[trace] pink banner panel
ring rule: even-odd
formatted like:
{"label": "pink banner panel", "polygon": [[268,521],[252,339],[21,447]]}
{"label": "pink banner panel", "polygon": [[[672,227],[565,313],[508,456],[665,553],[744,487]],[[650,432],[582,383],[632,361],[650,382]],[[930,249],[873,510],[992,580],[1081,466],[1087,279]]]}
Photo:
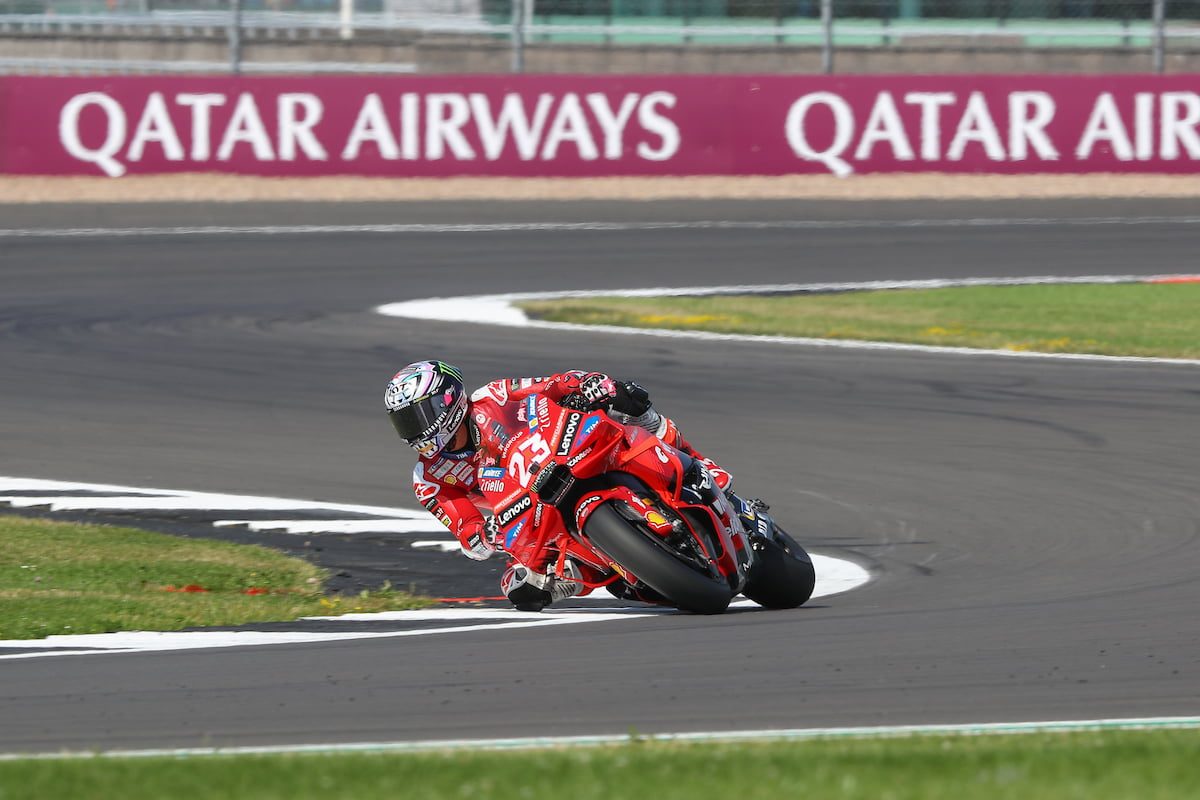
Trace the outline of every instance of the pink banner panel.
{"label": "pink banner panel", "polygon": [[853,76],[640,75],[622,76],[204,77],[0,77],[0,172],[12,174],[109,175],[204,172],[268,175],[460,176],[465,175],[534,176],[855,174],[901,172],[988,173],[1195,172],[1200,164],[1200,76]]}

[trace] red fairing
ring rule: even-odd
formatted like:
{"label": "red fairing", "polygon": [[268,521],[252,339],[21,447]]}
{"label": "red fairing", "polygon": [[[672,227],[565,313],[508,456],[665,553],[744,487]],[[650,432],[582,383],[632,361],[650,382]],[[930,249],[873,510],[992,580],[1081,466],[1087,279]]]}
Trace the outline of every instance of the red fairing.
{"label": "red fairing", "polygon": [[[631,442],[630,448],[621,456],[621,468],[639,478],[649,486],[658,488],[662,493],[663,499],[675,506],[681,505],[683,466],[677,450],[639,428],[628,428],[628,432]],[[709,554],[717,559],[723,574],[730,575],[738,570],[736,554],[747,546],[740,522],[722,494],[717,492],[719,511],[705,505],[693,507],[710,517],[714,529],[721,533],[717,540],[722,546],[720,552]],[[705,546],[704,540],[700,540],[700,546]]]}
{"label": "red fairing", "polygon": [[[606,502],[636,523],[664,538],[689,532],[707,558],[733,586],[741,586],[750,560],[738,557],[747,547],[745,533],[723,494],[718,491],[712,505],[688,501],[681,496],[685,470],[679,452],[640,428],[623,426],[600,411],[587,412],[564,408],[549,392],[539,393],[531,387],[491,384],[476,395],[480,398],[472,411],[474,422],[481,430],[477,484],[495,511],[500,547],[531,569],[554,571],[568,556],[584,568],[584,581],[589,588],[619,580],[634,584],[637,576],[592,548],[583,534],[588,518]],[[547,383],[559,392],[572,381],[551,382]],[[507,395],[502,403],[495,396]]]}

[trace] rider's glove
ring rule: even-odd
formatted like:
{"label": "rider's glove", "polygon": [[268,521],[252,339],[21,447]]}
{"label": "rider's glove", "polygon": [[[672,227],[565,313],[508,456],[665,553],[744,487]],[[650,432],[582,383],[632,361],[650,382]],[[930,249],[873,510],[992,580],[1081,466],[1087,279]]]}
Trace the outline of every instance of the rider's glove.
{"label": "rider's glove", "polygon": [[610,406],[612,410],[625,414],[631,417],[639,417],[645,414],[652,406],[648,393],[643,387],[634,382],[618,382],[616,396]]}
{"label": "rider's glove", "polygon": [[481,524],[465,538],[465,542],[461,546],[463,554],[474,560],[481,561],[485,560],[492,556],[497,550],[495,543],[499,534],[494,517],[489,517],[486,524]]}
{"label": "rider's glove", "polygon": [[618,384],[606,374],[595,372],[580,377],[578,393],[583,395],[591,409],[609,408],[618,395]]}
{"label": "rider's glove", "polygon": [[562,404],[567,407],[584,410],[606,409],[636,417],[646,413],[651,406],[648,393],[640,385],[630,382],[619,382],[602,373],[594,372],[581,376],[576,391],[564,398]]}

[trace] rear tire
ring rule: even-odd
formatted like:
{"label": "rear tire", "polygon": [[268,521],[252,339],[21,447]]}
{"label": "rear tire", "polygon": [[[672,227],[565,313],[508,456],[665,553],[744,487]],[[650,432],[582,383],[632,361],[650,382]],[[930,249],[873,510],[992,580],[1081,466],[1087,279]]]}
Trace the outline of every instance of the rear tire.
{"label": "rear tire", "polygon": [[756,558],[742,595],[767,608],[776,609],[796,608],[809,600],[815,587],[815,571],[810,557],[803,547],[783,531],[776,528],[771,539],[755,536],[752,540]]}
{"label": "rear tire", "polygon": [[698,571],[672,552],[661,540],[648,531],[642,530],[619,514],[610,503],[604,503],[594,510],[584,525],[584,534],[599,550],[635,575],[643,582],[678,608],[702,614],[720,614],[726,609],[733,597],[729,587],[723,578],[714,578]]}

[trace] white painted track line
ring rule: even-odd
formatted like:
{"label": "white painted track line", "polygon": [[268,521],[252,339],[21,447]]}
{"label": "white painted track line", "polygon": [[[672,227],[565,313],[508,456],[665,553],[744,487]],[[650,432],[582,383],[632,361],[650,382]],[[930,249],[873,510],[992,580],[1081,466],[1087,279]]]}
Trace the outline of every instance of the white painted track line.
{"label": "white painted track line", "polygon": [[[0,476],[0,491],[9,493],[0,496],[0,506],[7,505],[16,508],[46,507],[52,511],[97,510],[166,511],[176,510],[241,511],[259,510],[264,511],[335,512],[376,516],[390,521],[407,520],[419,525],[415,531],[444,532],[445,528],[424,510],[280,498],[63,481]],[[96,493],[115,494],[119,496],[100,496]],[[223,524],[238,524],[235,519]]]}
{"label": "white painted track line", "polygon": [[[327,520],[307,521],[291,519],[267,520],[221,520],[214,523],[214,527],[243,526],[252,531],[279,531],[298,535],[307,534],[423,533],[446,528],[435,520],[433,525],[428,520],[410,519],[351,520]],[[456,551],[458,547],[456,542],[451,543]]]}
{"label": "white painted track line", "polygon": [[[1089,720],[910,725],[665,733],[639,735],[636,740],[663,743],[801,741],[805,740],[921,736],[965,736],[1129,730],[1138,731],[1200,728],[1200,717],[1180,716]],[[159,749],[0,754],[0,761],[108,758],[185,757],[279,754],[400,753],[472,750],[516,750],[620,745],[636,741],[630,734],[603,734],[582,736],[408,741]]]}
{"label": "white painted track line", "polygon": [[[444,626],[404,630],[224,631],[129,632],[94,634],[56,635],[34,640],[0,640],[0,661],[71,656],[123,654],[358,640],[469,633],[481,631],[630,620],[678,613],[674,609],[650,606],[610,607],[616,598],[598,591],[594,596],[572,600],[576,605],[552,608],[538,614],[523,613],[510,608],[484,608],[456,607],[304,618],[296,623],[321,622],[333,625],[340,623],[410,623],[440,621]],[[813,598],[846,592],[862,586],[871,579],[868,570],[847,560],[814,554],[813,560],[817,575]],[[730,607],[739,610],[759,610],[758,605],[747,599],[738,599]]]}
{"label": "white painted track line", "polygon": [[223,511],[246,510],[328,510],[328,504],[248,496],[209,494],[198,494],[193,495],[152,497],[118,497],[18,496],[4,497],[3,501],[16,508],[47,506],[53,511],[99,510],[137,510],[154,511],[187,510]]}
{"label": "white painted track line", "polygon": [[[464,609],[452,608],[421,611],[386,612],[382,614],[359,614],[340,617],[318,617],[305,619],[330,622],[395,621],[403,622],[444,621],[446,626],[404,630],[290,631],[208,631],[204,630],[164,632],[144,631],[98,634],[58,635],[39,640],[0,640],[0,660],[122,653],[140,653],[286,644],[311,643],[463,633],[508,628],[521,628],[627,619],[636,614],[595,612],[587,615],[560,613],[523,614],[512,609]],[[4,654],[5,649],[32,649],[49,648],[40,652]],[[465,620],[477,620],[469,624],[451,624]]]}
{"label": "white painted track line", "polygon": [[904,220],[779,220],[747,221],[725,220],[618,222],[509,222],[466,224],[444,223],[411,223],[344,225],[194,226],[141,227],[133,228],[38,228],[0,229],[0,238],[141,237],[180,236],[382,234],[451,234],[508,232],[639,231],[674,230],[786,230],[999,227],[1187,225],[1200,225],[1200,216],[1147,216],[1140,217],[910,219]]}
{"label": "white painted track line", "polygon": [[1036,276],[1013,278],[984,278],[812,283],[804,284],[743,285],[517,293],[424,299],[391,303],[376,307],[376,313],[394,317],[595,333],[838,349],[868,350],[1052,360],[1062,361],[1200,366],[1200,359],[1185,359],[953,347],[875,341],[718,333],[698,330],[683,330],[562,323],[531,319],[515,304],[522,301],[598,297],[704,296],[708,295],[814,293],[991,286],[1153,283],[1184,280],[1200,282],[1200,276],[1191,273],[1173,274],[1146,275]]}

